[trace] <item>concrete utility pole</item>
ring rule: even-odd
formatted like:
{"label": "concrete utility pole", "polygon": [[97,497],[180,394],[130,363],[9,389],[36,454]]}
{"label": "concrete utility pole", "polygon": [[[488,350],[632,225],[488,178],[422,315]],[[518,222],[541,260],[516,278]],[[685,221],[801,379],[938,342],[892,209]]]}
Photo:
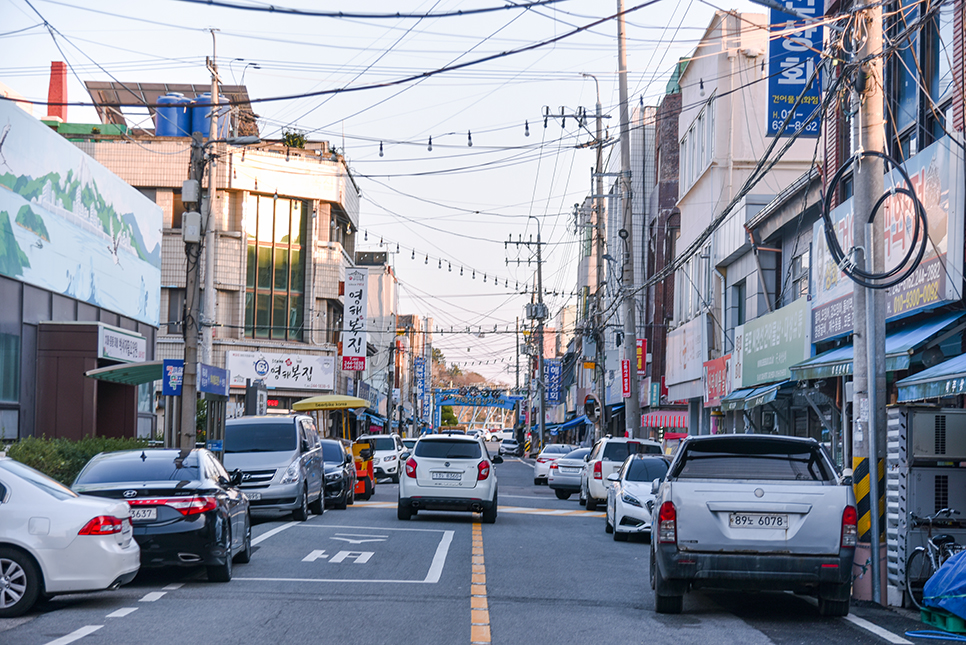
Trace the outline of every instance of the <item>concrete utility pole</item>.
{"label": "concrete utility pole", "polygon": [[539,395],[539,445],[541,450],[544,444],[546,420],[545,410],[546,404],[546,383],[544,371],[544,320],[546,316],[546,308],[543,301],[542,274],[542,244],[539,218],[529,216],[537,222],[537,290],[539,309],[537,320],[537,333],[538,353],[537,380]]}
{"label": "concrete utility pole", "polygon": [[[205,210],[203,223],[205,267],[201,328],[202,332],[202,343],[201,362],[212,365],[213,326],[216,319],[215,314],[216,300],[214,283],[215,261],[215,220],[212,216],[217,189],[216,176],[216,156],[211,155],[207,195],[207,206]],[[215,29],[211,29],[213,44],[213,53],[208,65],[212,77],[211,84],[211,108],[208,138],[211,143],[218,137],[219,95],[219,79],[216,61],[216,52]]]}
{"label": "concrete utility pole", "polygon": [[[201,247],[199,241],[190,241],[187,236],[185,242],[186,264],[185,303],[183,327],[185,340],[180,433],[179,445],[181,449],[180,458],[185,459],[194,447],[196,439],[197,383],[199,328],[200,275],[199,268]],[[194,181],[192,191],[195,201],[186,201],[185,206],[189,213],[194,212],[196,218],[200,205],[200,188],[205,166],[205,152],[201,133],[197,132],[192,134],[191,155],[188,184]],[[187,235],[188,222],[184,222],[183,226]]]}
{"label": "concrete utility pole", "polygon": [[639,394],[639,379],[637,373],[637,342],[634,255],[633,218],[630,158],[630,138],[628,104],[626,49],[626,35],[623,0],[617,0],[617,7],[619,74],[621,169],[623,220],[623,228],[620,235],[625,244],[623,262],[624,356],[630,363],[630,397],[625,400],[625,427],[629,437],[638,437],[641,421]]}
{"label": "concrete utility pole", "polygon": [[[856,484],[860,482],[862,471],[869,474],[868,506],[865,510],[870,513],[871,571],[873,602],[881,603],[881,584],[879,549],[880,541],[879,505],[881,492],[878,479],[881,448],[884,444],[885,410],[884,328],[885,294],[882,289],[867,289],[855,283],[853,304],[854,354],[853,464]],[[862,0],[857,8],[865,33],[865,38],[855,60],[866,60],[859,73],[867,78],[863,91],[854,98],[860,102],[853,132],[856,151],[884,151],[882,75],[882,6],[868,0]],[[856,161],[854,166],[853,231],[857,265],[881,273],[884,269],[884,247],[876,242],[882,239],[881,223],[867,224],[872,207],[883,193],[883,159],[876,157],[865,157]],[[863,510],[858,489],[860,541]]]}

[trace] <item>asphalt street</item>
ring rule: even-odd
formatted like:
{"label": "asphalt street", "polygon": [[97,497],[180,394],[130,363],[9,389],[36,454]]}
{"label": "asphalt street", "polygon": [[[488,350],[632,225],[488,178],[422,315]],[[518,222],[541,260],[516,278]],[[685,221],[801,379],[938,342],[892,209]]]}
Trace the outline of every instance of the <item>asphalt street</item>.
{"label": "asphalt street", "polygon": [[421,512],[408,523],[395,519],[396,485],[381,481],[372,500],[296,523],[285,517],[259,521],[253,530],[255,548],[251,563],[236,566],[231,583],[207,583],[203,569],[143,570],[132,583],[112,592],[59,597],[40,603],[26,617],[0,620],[0,643],[15,645],[85,645],[201,643],[416,643],[421,644],[482,643],[519,644],[547,643],[750,644],[927,642],[904,634],[909,630],[925,628],[912,613],[859,605],[848,618],[821,619],[812,599],[784,593],[747,594],[700,592],[687,594],[682,615],[656,615],[648,579],[648,544],[640,538],[618,544],[604,532],[603,514],[585,511],[576,500],[559,501],[546,486],[534,487],[531,464],[512,457],[498,467],[500,511],[495,525],[480,525],[479,515]]}

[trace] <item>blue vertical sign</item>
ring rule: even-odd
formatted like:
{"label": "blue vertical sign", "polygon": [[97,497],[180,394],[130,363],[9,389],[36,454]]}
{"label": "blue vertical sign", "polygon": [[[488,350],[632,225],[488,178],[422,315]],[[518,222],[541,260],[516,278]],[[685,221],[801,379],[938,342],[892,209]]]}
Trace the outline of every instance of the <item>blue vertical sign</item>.
{"label": "blue vertical sign", "polygon": [[549,404],[557,404],[561,403],[561,387],[562,361],[559,359],[548,359],[544,361],[544,380],[546,384],[546,402]]}
{"label": "blue vertical sign", "polygon": [[[767,116],[767,136],[775,136],[800,95],[804,93],[781,136],[790,136],[803,126],[821,104],[821,74],[817,74],[815,79],[805,92],[807,82],[821,59],[820,53],[823,48],[823,26],[816,26],[806,29],[807,23],[790,15],[772,8],[770,17],[771,33],[769,48],[769,102]],[[820,16],[823,6],[817,4],[817,0],[782,0],[783,6],[809,16]],[[818,116],[806,127],[801,136],[808,137],[819,137],[822,116]]]}
{"label": "blue vertical sign", "polygon": [[419,416],[424,420],[427,416],[425,413],[426,406],[425,405],[427,397],[426,386],[426,361],[424,357],[418,357],[414,359],[415,383],[415,389],[417,400],[419,404]]}

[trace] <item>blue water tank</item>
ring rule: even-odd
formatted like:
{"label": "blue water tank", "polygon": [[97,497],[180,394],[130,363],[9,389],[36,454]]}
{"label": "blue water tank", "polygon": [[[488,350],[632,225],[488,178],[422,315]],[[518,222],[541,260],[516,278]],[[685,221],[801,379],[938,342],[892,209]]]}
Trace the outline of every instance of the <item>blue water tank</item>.
{"label": "blue water tank", "polygon": [[191,101],[182,94],[178,93],[169,93],[158,98],[158,106],[155,111],[155,136],[164,136],[179,137],[190,136],[190,129],[191,115],[189,108]]}
{"label": "blue water tank", "polygon": [[[206,139],[209,135],[210,131],[211,93],[205,93],[200,95],[193,101],[191,109],[191,132],[201,132]],[[219,95],[217,138],[227,138],[229,134],[229,125],[230,101],[225,97]]]}

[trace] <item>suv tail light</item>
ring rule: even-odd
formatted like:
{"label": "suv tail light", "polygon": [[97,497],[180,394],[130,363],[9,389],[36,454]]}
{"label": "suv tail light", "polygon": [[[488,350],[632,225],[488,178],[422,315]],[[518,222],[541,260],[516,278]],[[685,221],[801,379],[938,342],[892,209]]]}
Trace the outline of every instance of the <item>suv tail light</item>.
{"label": "suv tail light", "polygon": [[658,522],[659,520],[658,539],[659,543],[668,544],[676,544],[676,510],[674,504],[669,501],[665,501],[659,509]]}
{"label": "suv tail light", "polygon": [[855,547],[857,542],[857,509],[853,506],[847,506],[843,512],[842,522],[841,545],[842,548],[851,547]]}
{"label": "suv tail light", "polygon": [[417,463],[413,457],[407,460],[405,465],[405,469],[407,477],[416,478]]}
{"label": "suv tail light", "polygon": [[129,506],[167,506],[176,510],[184,516],[188,516],[200,514],[216,509],[218,506],[218,502],[216,498],[211,496],[194,496],[190,497],[160,498],[150,498],[134,500],[128,500]]}
{"label": "suv tail light", "polygon": [[110,516],[99,516],[90,520],[78,533],[78,535],[110,535],[122,532],[123,521],[122,519]]}
{"label": "suv tail light", "polygon": [[594,479],[602,479],[602,462],[599,460],[594,463],[593,473]]}
{"label": "suv tail light", "polygon": [[478,465],[478,481],[482,481],[486,479],[489,475],[491,466],[489,461],[483,460]]}

